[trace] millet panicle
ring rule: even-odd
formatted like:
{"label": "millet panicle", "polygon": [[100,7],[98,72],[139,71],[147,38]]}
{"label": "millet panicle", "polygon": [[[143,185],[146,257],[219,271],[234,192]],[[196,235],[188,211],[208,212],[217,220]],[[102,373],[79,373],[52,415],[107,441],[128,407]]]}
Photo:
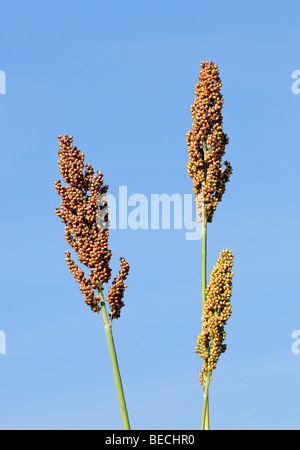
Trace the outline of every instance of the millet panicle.
{"label": "millet panicle", "polygon": [[226,168],[222,169],[222,158],[225,152],[225,147],[229,141],[227,136],[223,131],[223,120],[222,115],[223,97],[220,91],[222,84],[220,79],[218,66],[209,61],[203,61],[200,65],[202,69],[199,76],[199,81],[196,85],[195,90],[196,97],[191,108],[193,122],[190,130],[186,135],[186,139],[189,157],[187,168],[188,175],[192,178],[194,192],[197,212],[200,222],[203,216],[204,211],[207,222],[211,222],[218,203],[220,202],[225,191],[225,186],[232,172],[232,167],[228,161],[224,162]]}
{"label": "millet panicle", "polygon": [[226,335],[224,327],[231,314],[231,306],[230,301],[232,289],[232,282],[233,274],[232,270],[233,264],[233,253],[229,250],[223,250],[220,254],[216,263],[210,275],[210,281],[207,285],[206,292],[206,299],[203,310],[202,321],[202,330],[197,339],[197,345],[195,350],[203,360],[203,369],[199,375],[200,383],[203,384],[203,374],[208,373],[210,375],[215,368],[220,355],[226,350],[226,345],[224,342]]}
{"label": "millet panicle", "polygon": [[[100,292],[103,288],[103,283],[108,283],[111,277],[110,259],[112,255],[108,247],[108,241],[109,235],[108,228],[99,226],[98,215],[108,206],[105,201],[99,205],[98,199],[106,196],[109,186],[103,183],[103,175],[99,171],[95,174],[91,165],[84,163],[84,153],[72,145],[73,137],[68,135],[58,136],[59,142],[58,160],[60,173],[67,186],[63,186],[58,179],[54,185],[57,192],[61,197],[61,208],[55,208],[56,214],[66,226],[64,235],[67,242],[76,252],[79,262],[90,271],[87,278],[84,273],[72,259],[70,251],[66,251],[66,260],[69,268],[75,279],[79,284],[79,289],[83,293],[86,304],[95,312],[99,310]],[[120,311],[124,304],[122,300],[126,286],[122,283],[129,273],[129,264],[121,257],[121,270],[109,290],[107,300],[111,306],[110,317],[115,318],[120,317]],[[104,219],[108,224],[108,216]]]}

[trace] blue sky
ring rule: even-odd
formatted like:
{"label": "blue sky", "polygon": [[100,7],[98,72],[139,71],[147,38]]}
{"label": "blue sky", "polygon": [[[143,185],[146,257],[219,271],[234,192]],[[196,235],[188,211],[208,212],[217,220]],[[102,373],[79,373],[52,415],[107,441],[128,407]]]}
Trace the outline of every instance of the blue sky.
{"label": "blue sky", "polygon": [[[0,355],[0,429],[122,429],[121,421],[103,328],[100,320],[86,305],[64,260],[64,252],[68,248],[63,236],[63,226],[53,212],[60,200],[52,185],[59,176],[57,161],[58,134],[74,135],[74,143],[85,153],[87,162],[102,172],[112,194],[117,194],[119,186],[127,186],[128,194],[192,194],[192,183],[186,172],[187,156],[185,136],[191,124],[190,110],[201,61],[210,60],[218,64],[222,81],[224,128],[230,139],[225,155],[234,168],[225,196],[208,228],[208,267],[211,271],[221,249],[231,249],[235,257],[231,318],[226,326],[228,351],[221,356],[210,387],[211,429],[299,429],[300,356],[292,353],[292,332],[300,329],[299,278],[299,152],[300,96],[292,93],[292,73],[300,68],[299,45],[299,1],[242,1],[126,1],[29,0],[2,2],[0,24],[0,69],[6,73],[6,95],[0,95],[1,200],[2,208],[0,255],[1,285],[0,328],[6,334],[6,355]],[[132,429],[200,429],[202,392],[196,376],[203,366],[194,349],[201,326],[201,241],[186,241],[185,230],[115,230],[110,232],[110,247],[113,253],[113,271],[117,271],[119,256],[125,256],[131,267],[122,318],[113,327]]]}

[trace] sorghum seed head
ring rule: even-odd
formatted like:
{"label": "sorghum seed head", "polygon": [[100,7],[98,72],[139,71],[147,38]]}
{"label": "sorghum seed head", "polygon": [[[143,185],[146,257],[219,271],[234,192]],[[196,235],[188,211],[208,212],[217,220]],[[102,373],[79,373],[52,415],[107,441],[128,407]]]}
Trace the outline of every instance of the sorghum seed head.
{"label": "sorghum seed head", "polygon": [[199,377],[201,385],[203,382],[203,375],[206,371],[211,372],[215,369],[218,360],[221,354],[225,352],[226,346],[224,342],[226,335],[224,327],[231,314],[231,307],[230,302],[232,286],[232,280],[233,274],[232,270],[233,264],[233,256],[230,250],[223,250],[220,254],[216,264],[213,269],[210,275],[210,281],[207,286],[206,291],[206,300],[203,308],[202,323],[202,330],[197,339],[197,345],[195,350],[203,360],[203,369]]}
{"label": "sorghum seed head", "polygon": [[[229,180],[232,170],[230,163],[225,161],[225,169],[222,168],[222,158],[225,152],[225,147],[229,141],[227,135],[223,133],[222,125],[223,121],[222,115],[223,97],[220,91],[222,84],[220,79],[218,66],[209,61],[203,61],[200,65],[202,69],[200,72],[199,81],[196,85],[195,90],[196,97],[194,103],[191,107],[193,123],[190,130],[186,135],[186,139],[189,157],[187,168],[188,175],[192,178],[197,213],[200,221],[205,210],[207,222],[211,222],[218,203],[220,202],[225,191],[225,185]],[[199,193],[204,194],[199,202]]]}
{"label": "sorghum seed head", "polygon": [[[103,176],[101,172],[95,173],[91,165],[84,163],[84,153],[72,146],[73,136],[58,136],[59,142],[59,169],[63,179],[67,186],[63,186],[58,179],[54,184],[57,192],[61,197],[61,208],[55,208],[55,213],[65,225],[65,238],[68,243],[76,252],[79,262],[85,266],[90,271],[88,278],[71,258],[70,252],[66,252],[66,260],[69,268],[75,279],[79,284],[79,289],[83,294],[86,303],[96,312],[99,307],[99,295],[95,295],[94,290],[101,291],[103,283],[108,283],[111,277],[110,259],[112,255],[108,247],[109,232],[107,228],[99,227],[98,222],[99,208],[98,199],[107,193],[108,185],[103,185]],[[121,270],[110,288],[107,300],[111,307],[111,318],[120,317],[120,311],[124,304],[122,300],[126,286],[122,282],[128,276],[129,266],[123,257],[121,263]]]}

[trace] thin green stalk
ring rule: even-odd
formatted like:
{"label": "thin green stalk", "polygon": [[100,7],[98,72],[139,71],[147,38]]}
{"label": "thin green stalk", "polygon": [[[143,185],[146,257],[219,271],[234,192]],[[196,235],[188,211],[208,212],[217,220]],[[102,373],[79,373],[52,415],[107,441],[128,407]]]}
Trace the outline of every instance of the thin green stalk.
{"label": "thin green stalk", "polygon": [[[205,208],[204,199],[203,197],[202,212],[202,314],[203,312],[204,306],[206,299],[207,275],[207,218]],[[209,429],[209,408],[208,389],[207,385],[207,391],[204,393],[203,400],[202,421],[205,420],[205,429]],[[206,164],[205,160],[207,150],[207,146],[206,142],[203,143],[204,161],[204,171],[206,177]]]}
{"label": "thin green stalk", "polygon": [[203,310],[206,299],[206,287],[207,267],[207,221],[205,212],[203,207],[202,220],[202,310]]}
{"label": "thin green stalk", "polygon": [[[205,210],[203,204],[202,217],[202,310],[203,310],[206,299],[207,272],[207,220]],[[208,386],[206,390],[208,391],[204,392],[203,398],[202,421],[205,420],[205,429],[209,429],[209,411],[208,390]],[[202,423],[201,428],[202,430]]]}
{"label": "thin green stalk", "polygon": [[112,367],[116,388],[120,407],[122,419],[124,430],[130,430],[130,426],[123,388],[117,357],[112,331],[111,322],[109,321],[102,289],[102,285],[98,290],[100,297],[100,301],[102,317],[99,310],[98,312],[104,324],[105,332],[107,340],[108,346]]}
{"label": "thin green stalk", "polygon": [[209,403],[208,392],[209,386],[210,374],[209,376],[205,382],[204,381],[203,392],[203,406],[202,413],[201,426],[201,430],[209,430],[209,411],[208,406],[209,408]]}

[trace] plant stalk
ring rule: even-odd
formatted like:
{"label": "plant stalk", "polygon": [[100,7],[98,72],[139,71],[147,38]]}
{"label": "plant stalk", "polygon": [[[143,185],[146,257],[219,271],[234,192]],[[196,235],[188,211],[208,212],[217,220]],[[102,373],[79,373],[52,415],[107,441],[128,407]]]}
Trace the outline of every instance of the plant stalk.
{"label": "plant stalk", "polygon": [[[207,219],[206,214],[203,203],[202,218],[202,314],[206,298],[207,274]],[[209,408],[208,389],[208,385],[206,390],[204,387],[203,398],[202,421],[201,425],[201,429],[209,429]],[[206,428],[202,428],[203,425]]]}
{"label": "plant stalk", "polygon": [[112,367],[116,388],[119,402],[124,430],[130,430],[130,427],[128,414],[125,399],[122,383],[116,352],[112,331],[111,323],[110,323],[107,312],[104,298],[102,289],[102,285],[98,290],[100,297],[100,301],[102,314],[102,318],[99,310],[98,312],[104,324],[105,332],[107,340],[108,346]]}
{"label": "plant stalk", "polygon": [[[202,315],[203,313],[204,306],[206,299],[207,275],[207,218],[205,208],[205,200],[203,197],[202,212]],[[208,390],[209,380],[207,384],[207,390],[204,386],[203,399],[202,420],[201,429],[209,429],[209,407]],[[207,144],[205,141],[203,144],[203,153],[204,165],[205,177],[206,175],[206,162]],[[206,428],[202,428],[202,424],[204,427]]]}
{"label": "plant stalk", "polygon": [[202,312],[203,310],[206,299],[206,295],[207,275],[207,225],[207,221],[205,212],[203,207],[202,220]]}
{"label": "plant stalk", "polygon": [[209,411],[208,407],[209,403],[208,395],[209,381],[210,378],[208,378],[207,383],[206,381],[203,387],[203,407],[202,412],[201,427],[201,431],[204,430],[209,430]]}

